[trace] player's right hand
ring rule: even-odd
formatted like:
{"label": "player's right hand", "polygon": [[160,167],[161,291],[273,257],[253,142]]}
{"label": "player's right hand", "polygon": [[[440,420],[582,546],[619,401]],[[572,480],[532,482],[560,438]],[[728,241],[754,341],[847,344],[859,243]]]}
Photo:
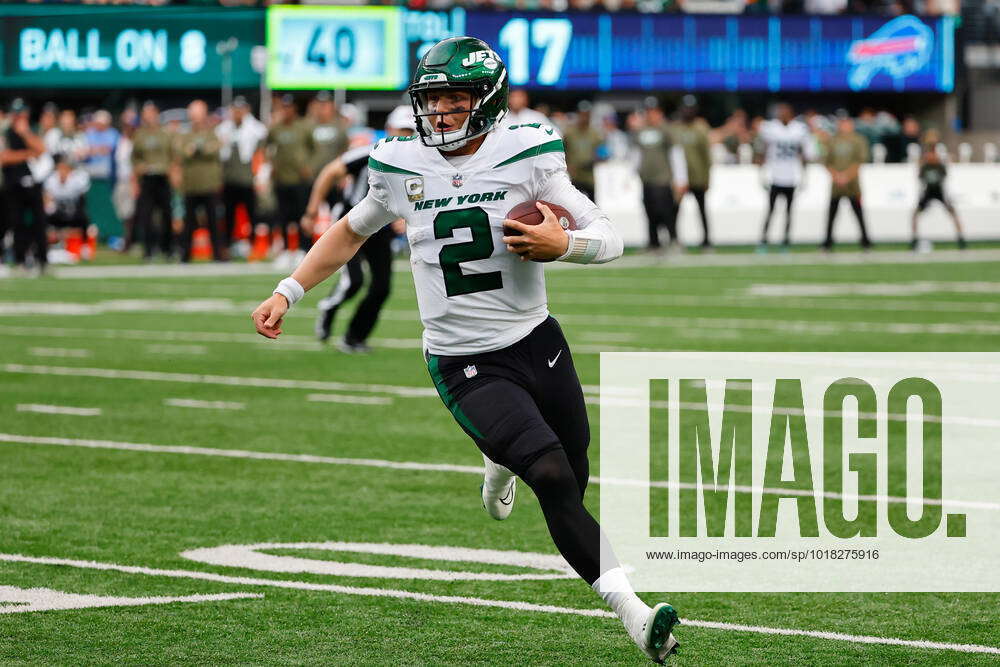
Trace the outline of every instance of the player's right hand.
{"label": "player's right hand", "polygon": [[279,294],[274,294],[262,303],[250,314],[258,334],[271,339],[276,339],[282,333],[281,328],[284,316],[287,312],[289,307],[287,299]]}

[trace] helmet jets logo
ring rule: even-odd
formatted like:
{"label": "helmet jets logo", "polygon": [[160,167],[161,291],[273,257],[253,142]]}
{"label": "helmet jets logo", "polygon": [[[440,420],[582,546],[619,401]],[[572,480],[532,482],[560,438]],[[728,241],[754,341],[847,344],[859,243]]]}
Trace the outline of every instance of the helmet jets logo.
{"label": "helmet jets logo", "polygon": [[469,54],[461,63],[464,67],[469,68],[480,64],[488,70],[494,70],[499,66],[497,54],[489,50],[479,50]]}

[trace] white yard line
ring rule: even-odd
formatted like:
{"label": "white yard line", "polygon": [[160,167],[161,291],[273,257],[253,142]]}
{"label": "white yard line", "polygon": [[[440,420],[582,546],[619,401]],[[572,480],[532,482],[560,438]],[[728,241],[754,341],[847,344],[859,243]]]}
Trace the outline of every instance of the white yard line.
{"label": "white yard line", "polygon": [[[628,255],[606,266],[606,271],[627,268],[686,268],[744,266],[814,266],[837,265],[924,264],[955,263],[960,264],[1000,261],[1000,249],[970,249],[966,250],[940,250],[924,255],[898,250],[877,251],[868,253],[853,251],[836,252],[826,255],[815,252],[781,254],[719,253],[712,255],[688,254],[674,256]],[[58,279],[159,278],[221,277],[250,275],[288,275],[288,267],[275,266],[272,262],[255,263],[162,265],[94,266],[54,267],[51,274]],[[577,265],[556,262],[547,266],[553,273],[580,269]],[[409,273],[409,262],[403,258],[393,262],[393,271]],[[603,269],[601,265],[586,270]]]}
{"label": "white yard line", "polygon": [[649,268],[676,269],[714,267],[754,267],[807,266],[908,265],[952,263],[959,264],[1000,261],[1000,249],[983,249],[967,250],[942,250],[927,254],[920,254],[899,250],[889,250],[869,252],[842,251],[825,254],[817,252],[771,253],[764,254],[750,253],[719,253],[708,255],[691,253],[679,255],[661,255],[639,254],[628,255],[606,265],[585,266],[556,261],[548,266],[557,270],[565,270],[603,268],[610,271],[626,268]]}
{"label": "white yard line", "polygon": [[193,595],[189,596],[155,597],[148,596],[134,597],[86,595],[68,593],[46,588],[36,588],[27,589],[10,586],[0,586],[0,614],[29,613],[40,611],[140,606],[179,603],[196,603],[242,599],[262,599],[263,594],[238,593]]}
{"label": "white yard line", "polygon": [[[283,334],[278,341],[268,340],[254,333],[140,330],[128,329],[98,329],[55,327],[32,327],[0,325],[0,334],[12,336],[68,338],[95,337],[106,339],[126,339],[147,341],[151,339],[224,343],[249,344],[274,351],[306,350],[320,352],[329,352],[330,348],[320,343],[313,336]],[[369,343],[378,348],[404,349],[418,351],[422,349],[421,338],[389,338],[381,337],[369,339]],[[656,351],[652,348],[628,346],[575,344],[573,351],[582,354],[599,354],[603,352],[633,352]],[[674,337],[681,335],[688,337],[719,337],[714,334],[721,334],[728,338],[741,336],[738,332],[721,331],[715,332],[684,331],[672,333]]]}
{"label": "white yard line", "polygon": [[[924,322],[839,321],[823,320],[791,320],[769,317],[750,318],[728,317],[706,317],[605,314],[557,313],[558,319],[565,323],[573,324],[638,328],[675,329],[669,336],[694,335],[706,330],[776,331],[784,334],[837,336],[847,333],[906,335],[1000,335],[1000,324],[994,321]],[[216,315],[246,316],[256,304],[239,303],[226,299],[191,299],[178,301],[167,299],[121,299],[91,303],[61,302],[34,302],[16,301],[0,302],[0,316],[53,315],[82,316],[112,313],[150,312],[161,313],[210,313]],[[382,319],[419,323],[418,311],[388,309],[381,314]],[[382,339],[385,346],[420,347],[419,338],[407,339]],[[579,345],[580,352],[605,351],[639,351],[635,348],[617,348]],[[295,310],[288,317],[298,319],[315,317],[310,310]]]}
{"label": "white yard line", "polygon": [[244,410],[247,404],[240,402],[214,401],[205,401],[193,399],[177,398],[168,398],[163,401],[164,405],[171,407],[211,409],[224,410]]}
{"label": "white yard line", "polygon": [[392,399],[388,397],[368,396],[363,396],[344,394],[307,394],[307,400],[314,402],[325,402],[368,405],[389,405],[393,403]]}
{"label": "white yard line", "polygon": [[[324,381],[205,374],[63,366],[10,364],[0,365],[0,372],[36,375],[47,375],[124,380],[169,382],[269,388],[296,389],[357,394],[389,394],[408,398],[438,397],[436,390],[430,387],[376,384],[358,384]],[[853,361],[857,364],[864,364],[871,369],[886,369],[886,375],[895,375],[893,368],[909,372],[928,372],[939,373],[953,379],[985,384],[995,384],[1000,381],[1000,370],[995,366],[952,363],[938,364],[924,360],[914,361],[904,366],[883,363],[868,359]],[[690,355],[710,355],[720,360],[731,354],[742,360],[744,353],[712,353],[694,352]],[[832,356],[830,361],[832,372],[851,361]],[[600,385],[583,385],[584,392],[598,395],[601,391]],[[803,362],[806,367],[814,368],[819,364],[811,358]],[[777,353],[780,360],[786,363],[794,360]],[[636,398],[631,387],[624,398]],[[769,354],[759,354],[760,361],[765,361]],[[682,352],[671,352],[676,355],[687,354]]]}
{"label": "white yard line", "polygon": [[[786,296],[756,295],[751,294],[709,295],[664,294],[662,290],[658,292],[644,292],[634,287],[626,293],[613,293],[587,290],[570,292],[548,289],[550,304],[584,304],[618,306],[623,305],[648,307],[691,307],[703,309],[708,306],[751,310],[780,309],[788,311],[798,309],[814,311],[886,311],[924,313],[930,312],[953,313],[1000,313],[1000,304],[992,301],[930,301],[922,299],[902,300],[892,300],[881,298],[862,299],[810,298],[790,298]],[[608,285],[595,284],[594,290],[609,289]]]}
{"label": "white yard line", "polygon": [[404,470],[465,473],[481,476],[484,472],[482,467],[461,465],[390,461],[386,460],[334,457],[300,454],[196,447],[188,446],[169,446],[101,440],[75,439],[56,437],[42,437],[0,433],[0,443],[44,445],[141,452],[174,454],[231,458],[364,467]]}
{"label": "white yard line", "polygon": [[176,382],[180,383],[292,389],[354,393],[382,393],[405,397],[426,397],[438,395],[434,388],[375,384],[356,384],[326,381],[319,381],[198,374],[74,367],[46,366],[32,366],[17,364],[7,364],[2,367],[3,372],[30,374],[147,381]]}
{"label": "white yard line", "polygon": [[[0,324],[0,335],[33,337],[74,338],[88,337],[115,340],[129,340],[148,341],[152,338],[165,341],[189,341],[212,343],[242,343],[281,349],[274,341],[270,341],[254,333],[179,331],[169,331],[145,329],[135,329],[47,327],[6,326]],[[325,349],[312,336],[285,334],[281,338],[281,344],[299,349],[308,349],[318,350]]]}
{"label": "white yard line", "polygon": [[[25,444],[143,452],[291,462],[332,465],[369,467],[386,469],[465,473],[480,476],[484,473],[483,467],[475,466],[351,458],[228,449],[221,449],[187,446],[175,446],[72,438],[34,436],[0,433],[0,444]],[[954,508],[1000,511],[1000,503],[946,499],[929,499],[897,497],[881,495],[869,496],[824,492],[823,497],[851,500],[874,500],[892,503],[920,502]],[[734,491],[744,493],[787,495],[815,495],[810,491],[795,492],[784,489],[773,489],[757,486],[735,486]],[[596,484],[645,485],[645,482],[592,476],[589,483]],[[692,483],[657,482],[648,483],[652,488],[701,488]]]}
{"label": "white yard line", "polygon": [[[613,613],[604,609],[563,607],[518,601],[485,599],[472,597],[437,595],[392,589],[348,586],[297,581],[224,575],[207,572],[182,570],[169,570],[91,561],[0,553],[0,561],[49,565],[183,579],[191,579],[246,586],[258,586],[334,593],[338,594],[403,599],[425,602],[467,605],[520,611],[604,618],[616,618]],[[862,635],[855,635],[833,632],[737,624],[683,618],[680,623],[686,626],[717,630],[771,635],[798,636],[841,642],[982,654],[1000,654],[1000,647],[972,644],[962,644]]]}
{"label": "white yard line", "polygon": [[758,283],[748,286],[745,290],[748,295],[771,297],[805,296],[812,297],[858,295],[865,296],[917,296],[927,294],[949,293],[960,294],[983,294],[994,295],[1000,293],[1000,282],[974,281],[912,281],[908,282],[818,283]]}
{"label": "white yard line", "polygon": [[50,271],[51,277],[74,280],[79,279],[149,278],[177,278],[285,274],[289,272],[288,268],[277,267],[271,262],[239,263],[225,264],[221,263],[142,265],[96,266],[55,267]]}
{"label": "white yard line", "polygon": [[146,351],[151,354],[182,355],[204,355],[208,353],[208,348],[203,345],[182,345],[160,344],[150,344],[146,346]]}
{"label": "white yard line", "polygon": [[31,356],[66,358],[86,358],[91,356],[91,351],[86,349],[56,348],[57,347],[32,347],[27,351]]}
{"label": "white yard line", "polygon": [[83,408],[67,406],[61,406],[41,404],[18,404],[15,411],[22,412],[28,412],[46,414],[71,415],[74,416],[100,416],[103,411],[99,408]]}

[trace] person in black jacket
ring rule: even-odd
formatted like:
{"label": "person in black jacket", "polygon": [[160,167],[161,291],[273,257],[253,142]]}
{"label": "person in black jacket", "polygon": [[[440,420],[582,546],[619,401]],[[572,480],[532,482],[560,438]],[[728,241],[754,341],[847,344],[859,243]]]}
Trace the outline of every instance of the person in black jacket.
{"label": "person in black jacket", "polygon": [[[345,353],[362,353],[370,351],[366,341],[376,324],[382,307],[390,294],[392,266],[391,240],[401,231],[397,220],[369,237],[356,255],[349,262],[328,296],[320,301],[316,329],[317,338],[322,342],[329,338],[332,331],[334,318],[339,307],[356,295],[363,285],[362,261],[368,264],[370,277],[368,291],[356,310],[343,339],[338,346]],[[333,186],[350,176],[351,184],[342,194],[348,210],[359,202],[368,194],[368,158],[371,147],[367,145],[350,149],[322,169],[313,187],[302,226],[311,229],[321,201],[325,201]],[[412,108],[400,105],[391,113],[385,125],[389,136],[412,136],[416,131]],[[335,220],[340,213],[334,211],[331,215]]]}
{"label": "person in black jacket", "polygon": [[14,232],[15,263],[20,267],[26,266],[28,252],[33,249],[37,271],[43,272],[47,261],[46,219],[43,202],[42,187],[32,172],[30,162],[46,153],[43,140],[32,132],[30,124],[30,108],[18,97],[10,106],[11,122],[4,134],[5,147],[0,153],[0,163],[3,173],[3,197],[8,225]]}

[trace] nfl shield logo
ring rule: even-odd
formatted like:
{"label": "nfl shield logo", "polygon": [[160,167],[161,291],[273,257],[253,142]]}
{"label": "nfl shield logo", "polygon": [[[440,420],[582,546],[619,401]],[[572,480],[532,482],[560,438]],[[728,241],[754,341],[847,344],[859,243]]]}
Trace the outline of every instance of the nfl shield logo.
{"label": "nfl shield logo", "polygon": [[454,174],[452,177],[452,183],[453,187],[458,188],[462,187],[463,183],[463,174]]}
{"label": "nfl shield logo", "polygon": [[478,372],[475,365],[470,365],[464,368],[465,377],[472,378],[476,376]]}

